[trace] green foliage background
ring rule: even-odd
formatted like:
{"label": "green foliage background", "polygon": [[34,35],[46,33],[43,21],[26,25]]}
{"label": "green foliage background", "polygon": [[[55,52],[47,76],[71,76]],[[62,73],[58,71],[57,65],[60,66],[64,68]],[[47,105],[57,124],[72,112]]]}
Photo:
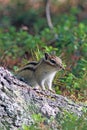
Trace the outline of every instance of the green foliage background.
{"label": "green foliage background", "polygon": [[[66,68],[67,69],[63,72],[58,73],[55,79],[53,84],[54,88],[56,91],[56,93],[68,96],[71,98],[71,95],[76,98],[72,98],[73,100],[78,101],[82,101],[87,102],[87,19],[82,21],[78,21],[77,16],[77,15],[80,11],[80,9],[76,8],[71,8],[69,12],[58,15],[52,16],[53,24],[55,25],[54,30],[58,35],[58,39],[52,45],[48,45],[48,42],[52,40],[54,37],[53,33],[50,30],[47,24],[46,18],[41,15],[42,11],[43,13],[43,7],[42,9],[38,9],[37,11],[33,9],[27,10],[25,12],[23,11],[24,5],[26,3],[18,3],[15,8],[13,8],[9,6],[5,9],[10,13],[10,17],[7,15],[0,15],[1,20],[0,21],[0,65],[4,65],[3,66],[7,65],[7,67],[13,71],[17,70],[17,69],[31,60],[38,60],[42,57],[44,56],[44,52],[46,52],[51,53],[55,51],[56,55],[59,56],[62,54],[63,63]],[[68,118],[65,117],[64,120],[63,126],[62,126],[64,130],[72,129],[74,130],[75,128],[74,126],[77,118],[75,118],[72,116],[67,114]],[[25,30],[19,25],[23,25],[22,24],[27,26],[29,30]],[[83,126],[84,130],[86,125],[84,120]],[[79,122],[76,129],[80,129],[79,126]],[[25,130],[30,129],[25,126],[24,129],[26,128],[27,129]],[[0,8],[1,12],[4,9]],[[41,118],[40,115],[36,118]],[[86,117],[82,117],[83,120]],[[70,116],[73,118],[71,120]],[[66,94],[63,92],[67,92]],[[80,122],[82,121],[81,119]]]}

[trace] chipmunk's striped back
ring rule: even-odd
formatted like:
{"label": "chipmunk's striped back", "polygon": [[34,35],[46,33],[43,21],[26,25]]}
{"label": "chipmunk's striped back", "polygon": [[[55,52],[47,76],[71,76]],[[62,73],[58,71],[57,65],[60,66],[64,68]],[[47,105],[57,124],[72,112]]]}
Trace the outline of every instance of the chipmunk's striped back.
{"label": "chipmunk's striped back", "polygon": [[36,67],[39,63],[35,61],[33,61],[28,63],[20,69],[19,68],[18,72],[26,70],[30,70],[34,71]]}

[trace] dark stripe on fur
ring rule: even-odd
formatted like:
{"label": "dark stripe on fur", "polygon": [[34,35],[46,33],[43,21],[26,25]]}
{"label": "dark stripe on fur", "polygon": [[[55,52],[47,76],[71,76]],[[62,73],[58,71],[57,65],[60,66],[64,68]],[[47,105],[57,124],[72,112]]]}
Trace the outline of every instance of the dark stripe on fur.
{"label": "dark stripe on fur", "polygon": [[26,67],[24,68],[20,71],[26,70],[30,70],[34,71],[36,70],[32,67]]}
{"label": "dark stripe on fur", "polygon": [[25,65],[37,65],[39,63],[37,62],[31,62],[27,64]]}

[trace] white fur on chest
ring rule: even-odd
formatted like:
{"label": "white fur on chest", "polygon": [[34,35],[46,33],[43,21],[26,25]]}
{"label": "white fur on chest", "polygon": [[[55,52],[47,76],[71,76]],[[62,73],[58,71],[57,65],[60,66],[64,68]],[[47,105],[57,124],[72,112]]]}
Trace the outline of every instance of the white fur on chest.
{"label": "white fur on chest", "polygon": [[52,81],[56,73],[56,71],[52,73],[47,76],[46,79],[48,79]]}
{"label": "white fur on chest", "polygon": [[51,91],[52,89],[52,82],[56,73],[56,71],[48,75],[45,76],[47,77],[43,77],[45,78],[41,81],[42,83],[41,82],[42,86],[44,86],[44,89],[46,87],[50,89]]}

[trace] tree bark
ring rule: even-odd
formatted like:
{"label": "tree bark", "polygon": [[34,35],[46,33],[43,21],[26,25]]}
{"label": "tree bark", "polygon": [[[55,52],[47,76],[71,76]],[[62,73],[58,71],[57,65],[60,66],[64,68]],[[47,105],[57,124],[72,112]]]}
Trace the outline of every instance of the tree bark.
{"label": "tree bark", "polygon": [[32,113],[41,113],[44,117],[49,118],[52,116],[56,119],[56,118],[58,114],[62,115],[64,112],[65,111],[71,112],[79,116],[80,116],[84,113],[82,111],[83,107],[81,104],[77,104],[63,96],[56,94],[53,93],[48,91],[36,90],[23,82],[18,80],[13,74],[6,69],[2,67],[0,67],[0,127],[4,129],[3,130],[10,128],[10,130],[15,130],[22,127],[22,124],[30,125],[30,124],[34,123],[34,121],[32,117]]}

